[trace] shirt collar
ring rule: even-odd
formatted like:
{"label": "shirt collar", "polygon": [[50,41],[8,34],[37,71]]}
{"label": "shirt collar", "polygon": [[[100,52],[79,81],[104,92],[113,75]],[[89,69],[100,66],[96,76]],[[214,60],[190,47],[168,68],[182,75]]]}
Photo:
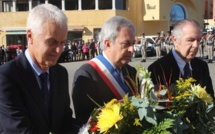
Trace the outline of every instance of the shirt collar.
{"label": "shirt collar", "polygon": [[[184,68],[186,64],[186,62],[178,55],[174,49],[173,47],[172,52],[172,53],[179,67],[181,72],[184,72]],[[188,62],[190,70],[192,70],[192,68],[190,64],[190,62]]]}
{"label": "shirt collar", "polygon": [[[26,49],[25,54],[26,57],[31,66],[34,71],[34,73],[38,76],[42,73],[44,72],[39,68],[37,64],[35,64],[30,55],[28,49]],[[46,71],[49,75],[49,67],[48,70]]]}
{"label": "shirt collar", "polygon": [[[116,69],[116,65],[115,67],[110,60],[109,60],[103,50],[102,54],[107,61],[112,65],[114,69]],[[120,68],[121,68],[121,67],[120,66]]]}

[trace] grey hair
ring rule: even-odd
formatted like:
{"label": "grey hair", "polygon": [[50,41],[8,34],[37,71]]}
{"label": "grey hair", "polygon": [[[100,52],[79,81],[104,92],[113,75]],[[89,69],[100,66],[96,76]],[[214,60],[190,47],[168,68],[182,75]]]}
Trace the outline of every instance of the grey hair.
{"label": "grey hair", "polygon": [[106,21],[102,27],[100,34],[99,32],[99,37],[100,47],[103,51],[105,48],[104,41],[108,39],[112,42],[114,43],[116,38],[118,35],[121,29],[121,28],[126,27],[127,27],[133,31],[135,34],[135,28],[133,24],[127,19],[123,17],[119,16],[115,16],[113,17],[112,17]]}
{"label": "grey hair", "polygon": [[63,29],[68,29],[67,22],[68,21],[66,16],[63,12],[62,10],[61,10],[57,7],[51,4],[42,4],[35,7],[30,11],[27,21],[27,25],[26,30],[31,30],[33,34],[37,35],[41,33],[43,30],[43,24],[47,22],[54,21]]}
{"label": "grey hair", "polygon": [[183,33],[183,28],[185,25],[185,24],[189,23],[194,24],[194,27],[195,25],[197,29],[198,28],[201,33],[202,30],[199,23],[195,20],[191,19],[183,19],[185,20],[178,21],[171,32],[172,32],[172,35],[176,37],[178,41],[180,41]]}

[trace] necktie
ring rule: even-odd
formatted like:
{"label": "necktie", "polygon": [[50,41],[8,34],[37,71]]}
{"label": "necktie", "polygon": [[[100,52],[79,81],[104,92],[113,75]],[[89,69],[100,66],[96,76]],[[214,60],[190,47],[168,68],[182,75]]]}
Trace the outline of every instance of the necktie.
{"label": "necktie", "polygon": [[45,107],[48,113],[49,107],[50,97],[50,93],[48,89],[48,73],[46,72],[43,73],[41,73],[39,77],[40,77],[41,83],[41,88],[43,92],[44,101]]}
{"label": "necktie", "polygon": [[184,78],[187,78],[191,77],[191,71],[189,67],[189,64],[187,62],[184,68]]}
{"label": "necktie", "polygon": [[119,76],[121,75],[121,69],[118,67],[116,67],[116,70]]}
{"label": "necktie", "polygon": [[116,67],[116,71],[118,74],[121,80],[124,82],[124,79],[121,73],[121,71],[122,71],[120,67]]}

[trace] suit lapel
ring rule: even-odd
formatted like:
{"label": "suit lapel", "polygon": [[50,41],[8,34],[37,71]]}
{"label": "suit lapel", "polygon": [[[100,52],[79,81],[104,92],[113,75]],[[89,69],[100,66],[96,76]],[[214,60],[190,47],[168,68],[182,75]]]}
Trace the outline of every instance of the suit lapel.
{"label": "suit lapel", "polygon": [[195,80],[199,80],[200,78],[199,69],[200,71],[199,66],[200,65],[196,65],[195,58],[192,60],[191,61],[192,72],[192,76]]}
{"label": "suit lapel", "polygon": [[[42,92],[40,88],[37,80],[29,63],[27,60],[27,58],[23,55],[25,54],[20,54],[22,55],[18,56],[17,61],[17,65],[21,70],[22,73],[21,73],[20,77],[26,86],[27,91],[29,91],[29,93],[32,97],[33,102],[35,102],[37,104],[38,108],[41,112],[41,113],[44,117],[46,120],[47,122],[48,120],[48,118],[46,114],[45,113],[45,109],[44,105],[43,96]],[[30,79],[31,81],[28,80]]]}
{"label": "suit lapel", "polygon": [[172,73],[172,79],[171,77],[172,81],[175,81],[182,77],[180,69],[177,62],[176,61],[171,51],[167,56],[168,56],[167,61],[169,61],[169,65],[168,66],[170,67],[170,71],[169,69],[170,73]]}

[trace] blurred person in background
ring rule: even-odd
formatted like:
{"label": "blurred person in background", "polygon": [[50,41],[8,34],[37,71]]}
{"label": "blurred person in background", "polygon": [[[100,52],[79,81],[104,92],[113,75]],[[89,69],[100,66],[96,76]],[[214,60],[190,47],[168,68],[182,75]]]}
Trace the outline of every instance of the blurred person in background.
{"label": "blurred person in background", "polygon": [[141,43],[141,47],[142,61],[140,62],[146,62],[147,52],[146,54],[147,44],[145,36],[145,33],[142,33]]}
{"label": "blurred person in background", "polygon": [[213,63],[213,53],[214,49],[213,51],[214,45],[214,34],[213,36],[212,31],[210,28],[208,31],[208,34],[206,38],[207,49],[208,57],[208,63]]}
{"label": "blurred person in background", "polygon": [[160,36],[160,34],[158,31],[157,36],[155,39],[155,44],[156,58],[159,59],[160,59],[161,55],[161,51],[162,39]]}

